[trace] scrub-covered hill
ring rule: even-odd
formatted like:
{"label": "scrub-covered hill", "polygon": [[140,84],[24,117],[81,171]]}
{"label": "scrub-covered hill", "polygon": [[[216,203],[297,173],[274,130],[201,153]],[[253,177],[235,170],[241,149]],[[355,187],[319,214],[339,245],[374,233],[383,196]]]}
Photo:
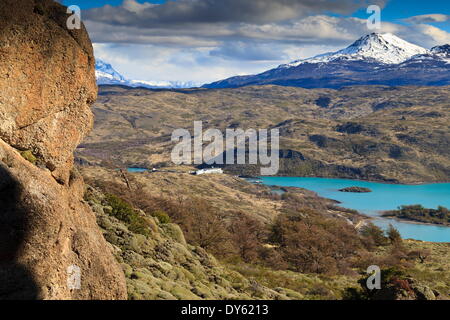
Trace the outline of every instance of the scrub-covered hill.
{"label": "scrub-covered hill", "polygon": [[[344,88],[340,90],[324,89],[307,89],[287,87],[265,86],[215,90],[200,89],[196,90],[160,91],[105,86],[100,88],[99,100],[93,105],[96,117],[94,130],[77,151],[78,159],[84,163],[111,164],[122,167],[133,166],[153,167],[171,165],[170,153],[175,144],[170,142],[172,132],[179,128],[192,129],[194,121],[203,121],[204,129],[217,128],[224,132],[226,128],[259,129],[279,128],[282,154],[279,175],[336,177],[408,183],[450,181],[450,133],[449,126],[450,111],[448,103],[450,96],[448,87],[388,87],[380,86]],[[246,166],[230,166],[226,169],[237,174],[259,174],[258,168]]]}

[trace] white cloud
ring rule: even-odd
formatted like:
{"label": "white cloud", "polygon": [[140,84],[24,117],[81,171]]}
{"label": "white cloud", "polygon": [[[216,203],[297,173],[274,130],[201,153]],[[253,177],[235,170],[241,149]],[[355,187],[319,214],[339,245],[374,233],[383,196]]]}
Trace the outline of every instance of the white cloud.
{"label": "white cloud", "polygon": [[450,33],[436,27],[430,25],[424,24],[420,24],[413,27],[417,31],[414,35],[418,42],[424,43],[423,44],[428,47],[432,47],[437,45],[450,44]]}
{"label": "white cloud", "polygon": [[124,0],[123,5],[122,3],[123,8],[130,12],[134,13],[138,15],[142,14],[145,10],[156,6],[156,5],[149,3],[146,2],[142,3],[142,4],[134,0]]}
{"label": "white cloud", "polygon": [[278,62],[259,61],[259,62],[226,59],[222,57],[210,55],[211,48],[175,48],[150,45],[132,44],[94,44],[94,48],[96,57],[111,63],[115,68],[119,72],[128,78],[137,80],[158,81],[191,81],[199,83],[211,82],[232,76],[237,75],[261,72],[269,68],[277,66]]}
{"label": "white cloud", "polygon": [[450,20],[450,15],[438,14],[425,14],[427,15],[422,15],[414,16],[403,20],[405,21],[405,22],[417,24],[427,23],[440,22],[445,22]]}

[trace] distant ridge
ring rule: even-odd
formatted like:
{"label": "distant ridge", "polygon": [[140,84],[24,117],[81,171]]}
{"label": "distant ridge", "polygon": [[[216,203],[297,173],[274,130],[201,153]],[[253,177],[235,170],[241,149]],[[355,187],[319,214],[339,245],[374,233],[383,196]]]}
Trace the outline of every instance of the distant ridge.
{"label": "distant ridge", "polygon": [[322,54],[311,58],[299,60],[278,67],[256,75],[238,76],[204,85],[205,88],[230,88],[251,85],[259,85],[270,84],[311,88],[337,88],[352,85],[450,85],[450,45],[438,46],[428,50],[408,42],[390,33],[383,34],[373,33],[359,39],[347,48],[334,52]]}

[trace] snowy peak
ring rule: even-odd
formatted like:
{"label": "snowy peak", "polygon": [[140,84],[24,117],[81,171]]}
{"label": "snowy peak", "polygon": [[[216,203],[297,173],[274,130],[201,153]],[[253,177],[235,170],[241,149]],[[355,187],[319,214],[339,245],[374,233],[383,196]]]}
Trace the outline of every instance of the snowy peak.
{"label": "snowy peak", "polygon": [[109,64],[99,59],[96,59],[95,70],[97,80],[101,85],[102,83],[100,82],[108,82],[113,81],[122,82],[126,82],[126,79],[119,73]]}
{"label": "snowy peak", "polygon": [[426,54],[428,50],[408,42],[392,34],[388,33],[384,34],[372,33],[361,38],[348,47],[342,50],[336,52],[319,55],[309,59],[299,60],[287,65],[283,65],[282,67],[294,67],[306,63],[323,63],[338,60],[349,60],[347,61],[361,60],[370,61],[385,64],[397,64],[405,61],[416,55],[422,54]]}
{"label": "snowy peak", "polygon": [[96,59],[95,72],[98,85],[120,85],[132,87],[141,87],[155,89],[178,88],[176,89],[199,87],[200,85],[193,82],[165,81],[152,81],[134,80],[130,80],[126,78],[119,73],[108,63],[100,59]]}
{"label": "snowy peak", "polygon": [[358,55],[365,58],[371,58],[379,62],[389,64],[397,64],[405,61],[418,54],[424,54],[429,51],[426,49],[410,43],[390,33],[382,34],[373,33],[358,40],[353,44],[343,51],[348,54],[353,55]]}

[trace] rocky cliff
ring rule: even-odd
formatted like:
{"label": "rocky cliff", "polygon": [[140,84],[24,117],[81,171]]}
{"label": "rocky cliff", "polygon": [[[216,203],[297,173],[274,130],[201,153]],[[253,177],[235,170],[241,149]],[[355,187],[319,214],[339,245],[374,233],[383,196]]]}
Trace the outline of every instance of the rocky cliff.
{"label": "rocky cliff", "polygon": [[[97,90],[95,82],[93,48],[84,27],[79,30],[67,30],[66,23],[68,16],[66,8],[50,0],[2,0],[0,4],[0,273],[0,299],[105,299],[126,298],[126,287],[123,273],[115,260],[96,223],[95,216],[89,207],[83,202],[84,182],[73,168],[73,151],[91,127],[93,118],[90,106],[96,98]],[[70,289],[67,280],[79,267],[82,287]]]}

